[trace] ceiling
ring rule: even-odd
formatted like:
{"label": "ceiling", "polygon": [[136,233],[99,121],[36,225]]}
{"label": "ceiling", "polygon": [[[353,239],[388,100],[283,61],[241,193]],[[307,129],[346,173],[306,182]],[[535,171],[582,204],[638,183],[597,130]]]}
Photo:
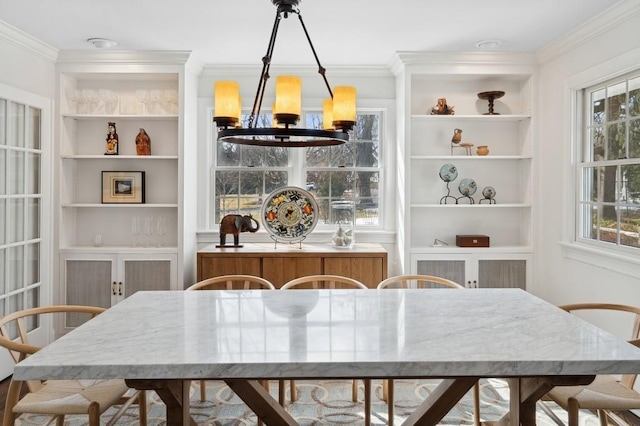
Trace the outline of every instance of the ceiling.
{"label": "ceiling", "polygon": [[[481,40],[501,40],[502,44],[493,51],[534,52],[611,6],[620,0],[458,0],[446,1],[418,0],[301,0],[299,8],[322,65],[388,65],[396,51],[464,52],[476,50],[475,43]],[[109,0],[2,0],[0,4],[0,20],[20,29],[60,50],[87,50],[96,49],[85,41],[93,37],[113,39],[119,43],[115,50],[189,50],[205,64],[260,64],[265,53],[277,9],[270,0]],[[313,63],[313,57],[295,15],[281,23],[273,58],[273,64],[304,65]]]}

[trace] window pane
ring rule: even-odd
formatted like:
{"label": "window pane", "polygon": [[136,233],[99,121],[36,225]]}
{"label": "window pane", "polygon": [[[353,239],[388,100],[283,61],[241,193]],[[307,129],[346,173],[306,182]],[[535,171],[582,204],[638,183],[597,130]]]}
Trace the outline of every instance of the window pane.
{"label": "window pane", "polygon": [[621,167],[622,185],[621,194],[622,199],[630,203],[636,203],[640,205],[640,164],[635,164],[631,165],[622,165]]}
{"label": "window pane", "polygon": [[41,141],[40,110],[32,107],[30,107],[29,110],[29,128],[30,130],[29,139],[27,142],[27,148],[36,149],[40,149],[41,145]]}
{"label": "window pane", "polygon": [[24,259],[23,252],[24,246],[15,246],[7,249],[9,254],[8,265],[8,281],[6,285],[6,290],[8,293],[17,289],[23,288],[23,264]]}
{"label": "window pane", "polygon": [[28,171],[27,194],[40,194],[40,174],[41,172],[40,167],[41,155],[38,153],[27,153],[28,166]]}
{"label": "window pane", "polygon": [[[6,244],[6,234],[5,236],[6,228],[6,203],[7,203],[6,199],[0,199],[0,245],[2,245]],[[0,275],[0,280],[3,276],[4,275]]]}
{"label": "window pane", "polygon": [[9,199],[10,205],[10,209],[9,218],[10,228],[9,243],[18,242],[23,241],[24,237],[24,199]]}
{"label": "window pane", "polygon": [[591,168],[583,168],[583,190],[581,193],[580,201],[597,201],[598,176],[600,168],[598,167]]}
{"label": "window pane", "polygon": [[264,176],[265,184],[265,194],[268,194],[272,192],[281,187],[289,185],[288,178],[288,173],[285,171],[267,171]]}
{"label": "window pane", "polygon": [[0,146],[7,146],[6,131],[6,118],[7,112],[6,108],[7,102],[5,99],[0,99]]}
{"label": "window pane", "polygon": [[603,124],[605,120],[605,114],[604,116],[605,108],[605,104],[604,100],[605,96],[605,90],[601,89],[596,91],[591,94],[591,101],[592,109],[591,120],[591,124]]}
{"label": "window pane", "polygon": [[608,99],[608,108],[607,121],[614,121],[622,119],[626,117],[626,81],[607,87]]}
{"label": "window pane", "polygon": [[630,116],[640,116],[640,77],[638,77],[633,79],[629,80],[629,110]]}
{"label": "window pane", "polygon": [[27,273],[26,280],[26,285],[28,286],[40,282],[39,270],[40,258],[40,243],[35,243],[33,244],[28,244],[26,247],[27,255],[26,262],[26,269]]}
{"label": "window pane", "polygon": [[352,167],[355,163],[355,142],[351,140],[343,144],[330,147],[330,158],[329,165],[335,167]]}
{"label": "window pane", "polygon": [[260,171],[258,172],[240,172],[240,196],[239,205],[240,203],[239,213],[243,215],[250,214],[257,218],[260,213],[262,202],[262,197],[264,185],[264,173]]}
{"label": "window pane", "polygon": [[7,155],[7,151],[0,145],[0,195],[5,195],[7,192],[7,187],[6,182],[7,180],[8,166],[6,162]]}
{"label": "window pane", "polygon": [[629,158],[640,158],[640,118],[629,121]]}
{"label": "window pane", "polygon": [[592,152],[586,152],[587,158],[584,160],[588,162],[591,157],[593,161],[599,161],[604,160],[605,144],[605,140],[604,127],[600,126],[591,129],[591,144]]}
{"label": "window pane", "polygon": [[626,148],[625,144],[626,140],[626,122],[619,123],[608,125],[607,143],[605,153],[606,151],[606,160],[612,160],[626,158]]}
{"label": "window pane", "polygon": [[[6,283],[4,279],[6,271],[5,257],[6,255],[6,249],[0,249],[0,277],[3,277],[3,279],[0,279],[0,294],[6,294]],[[0,301],[0,306],[4,305],[3,304],[1,300]]]}
{"label": "window pane", "polygon": [[312,147],[306,148],[306,163],[307,167],[326,167],[329,165],[330,157],[330,147]]}
{"label": "window pane", "polygon": [[24,147],[25,145],[24,125],[25,121],[25,105],[10,102],[9,115],[11,125],[7,143],[11,146]]}
{"label": "window pane", "polygon": [[356,140],[371,141],[379,141],[380,117],[378,114],[358,114],[357,116],[356,123],[353,130],[353,134]]}
{"label": "window pane", "polygon": [[240,164],[240,145],[223,142],[218,142],[217,161],[217,166],[236,166]]}
{"label": "window pane", "polygon": [[631,205],[629,206],[624,206],[620,208],[620,244],[625,246],[636,247],[640,247],[639,236],[638,232],[640,221],[640,205]]}
{"label": "window pane", "polygon": [[9,175],[13,177],[9,181],[9,194],[24,194],[24,152],[11,150],[9,153]]}
{"label": "window pane", "polygon": [[40,238],[40,199],[30,199],[29,202],[27,219],[28,217],[27,230],[27,240],[35,239]]}

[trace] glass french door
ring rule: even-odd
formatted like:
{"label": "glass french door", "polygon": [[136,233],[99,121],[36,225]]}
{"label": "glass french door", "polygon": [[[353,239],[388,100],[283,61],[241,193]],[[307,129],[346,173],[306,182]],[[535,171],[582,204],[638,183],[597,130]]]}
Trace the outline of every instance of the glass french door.
{"label": "glass french door", "polygon": [[[0,84],[0,317],[25,308],[36,307],[48,303],[51,282],[48,278],[50,239],[50,225],[44,220],[51,217],[50,196],[50,184],[45,173],[49,168],[47,151],[43,149],[44,142],[50,140],[50,103],[43,98]],[[42,324],[29,324],[35,341],[46,341],[51,326]],[[2,352],[0,359],[0,380],[12,373],[13,365],[4,349],[0,348]]]}

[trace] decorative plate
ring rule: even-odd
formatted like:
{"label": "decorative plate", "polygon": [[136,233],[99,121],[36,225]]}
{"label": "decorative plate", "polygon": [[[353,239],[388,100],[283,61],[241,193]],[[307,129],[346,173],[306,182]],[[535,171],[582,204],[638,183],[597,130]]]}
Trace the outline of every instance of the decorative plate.
{"label": "decorative plate", "polygon": [[264,228],[273,236],[278,240],[284,240],[290,242],[300,241],[306,237],[315,227],[319,218],[319,213],[318,206],[312,194],[307,191],[297,187],[291,186],[280,188],[274,191],[268,196],[263,204],[261,211],[261,217]]}
{"label": "decorative plate", "polygon": [[458,175],[457,169],[455,165],[451,164],[445,164],[440,168],[439,175],[442,180],[446,182],[450,182],[456,179]]}
{"label": "decorative plate", "polygon": [[469,178],[464,178],[460,183],[458,187],[459,190],[462,195],[469,197],[475,193],[477,189],[477,185],[475,181],[473,179]]}

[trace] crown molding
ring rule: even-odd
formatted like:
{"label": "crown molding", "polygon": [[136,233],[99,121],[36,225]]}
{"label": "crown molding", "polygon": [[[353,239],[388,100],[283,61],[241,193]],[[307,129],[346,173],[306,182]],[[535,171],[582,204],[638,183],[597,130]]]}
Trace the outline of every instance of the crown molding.
{"label": "crown molding", "polygon": [[588,43],[592,40],[613,29],[625,21],[640,13],[640,3],[636,0],[624,0],[615,4],[598,15],[588,20],[574,29],[564,36],[548,44],[537,51],[536,56],[539,64],[545,64],[580,46]]}
{"label": "crown molding", "polygon": [[68,50],[66,51],[60,51],[58,57],[58,64],[73,64],[82,63],[105,64],[133,64],[156,65],[185,65],[189,60],[191,53],[190,51],[136,51],[114,50],[102,51],[90,50]]}
{"label": "crown molding", "polygon": [[[356,74],[363,77],[374,76],[390,77],[392,75],[388,67],[384,66],[332,66],[326,68],[326,74],[329,79],[332,76],[348,76]],[[217,77],[221,75],[252,76],[257,76],[261,73],[262,66],[254,65],[205,65],[202,72],[201,76],[206,77]],[[318,76],[318,67],[309,65],[301,66],[271,65],[270,70],[270,74],[278,74],[284,72],[293,73],[299,76]]]}
{"label": "crown molding", "polygon": [[[535,55],[531,53],[507,52],[456,52],[452,53],[442,52],[429,52],[401,51],[396,53],[390,62],[388,67],[395,76],[407,71],[429,74],[437,74],[445,72],[459,74],[474,74],[480,72],[482,67],[498,68],[504,72],[513,73],[532,73],[536,65]],[[498,72],[496,69],[491,72]]]}
{"label": "crown molding", "polygon": [[59,50],[50,45],[45,43],[23,31],[17,28],[12,26],[5,22],[0,20],[0,41],[4,41],[20,49],[51,63],[55,63],[59,54]]}

